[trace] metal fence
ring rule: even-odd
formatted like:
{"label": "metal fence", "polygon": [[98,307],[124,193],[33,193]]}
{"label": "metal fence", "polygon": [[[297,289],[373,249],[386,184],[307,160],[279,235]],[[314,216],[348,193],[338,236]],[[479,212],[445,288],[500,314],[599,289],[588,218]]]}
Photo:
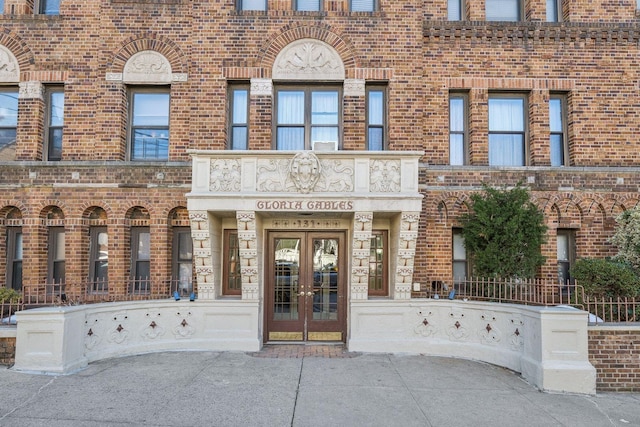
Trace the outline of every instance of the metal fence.
{"label": "metal fence", "polygon": [[[590,321],[612,323],[640,322],[640,298],[604,298],[585,295],[583,287],[578,285],[561,286],[554,282],[537,279],[529,280],[467,278],[463,280],[434,280],[420,296],[432,298],[444,298],[544,306],[568,305],[587,311],[591,314]],[[23,286],[21,301],[0,301],[0,318],[3,323],[9,323],[14,313],[19,310],[44,306],[87,304],[93,303],[173,298],[177,291],[179,298],[189,298],[194,291],[192,283],[177,279],[159,280],[148,278],[123,281],[85,281],[77,284],[61,283],[30,285]]]}

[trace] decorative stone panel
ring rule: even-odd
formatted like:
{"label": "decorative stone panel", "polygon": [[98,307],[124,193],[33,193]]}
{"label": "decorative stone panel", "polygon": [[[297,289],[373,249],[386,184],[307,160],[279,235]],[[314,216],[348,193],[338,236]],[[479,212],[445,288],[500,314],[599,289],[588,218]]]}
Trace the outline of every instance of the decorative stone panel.
{"label": "decorative stone panel", "polygon": [[159,53],[151,50],[145,50],[132,55],[125,65],[123,73],[123,82],[129,84],[170,84],[172,81],[172,74],[171,65],[165,56]]}
{"label": "decorative stone panel", "polygon": [[44,86],[38,81],[28,81],[26,82],[21,82],[19,85],[19,99],[37,99],[44,100]]}
{"label": "decorative stone panel", "polygon": [[414,261],[416,246],[418,235],[418,225],[420,216],[420,212],[402,212],[401,217],[400,230],[397,244],[399,257],[396,266],[394,299],[411,299],[411,287],[414,269]]}
{"label": "decorative stone panel", "polygon": [[214,281],[211,246],[211,241],[208,214],[206,211],[191,211],[189,214],[193,244],[193,254],[196,272],[198,287],[199,299],[214,299],[215,293],[209,292],[207,285],[213,286]]}
{"label": "decorative stone panel", "polygon": [[242,299],[255,300],[259,300],[259,279],[257,243],[256,220],[255,212],[251,211],[238,211],[236,214],[240,262],[242,294]]}
{"label": "decorative stone panel", "polygon": [[20,81],[20,70],[18,62],[16,58],[10,50],[0,44],[0,83],[15,83]]}
{"label": "decorative stone panel", "polygon": [[277,56],[273,66],[273,70],[272,74],[274,79],[299,80],[344,80],[345,76],[345,72],[344,65],[341,58],[334,48],[324,42],[314,39],[301,39],[291,43],[283,49]]}
{"label": "decorative stone panel", "polygon": [[372,235],[373,212],[355,212],[353,220],[353,241],[351,258],[352,260],[351,283],[351,300],[366,300],[368,295],[370,244]]}

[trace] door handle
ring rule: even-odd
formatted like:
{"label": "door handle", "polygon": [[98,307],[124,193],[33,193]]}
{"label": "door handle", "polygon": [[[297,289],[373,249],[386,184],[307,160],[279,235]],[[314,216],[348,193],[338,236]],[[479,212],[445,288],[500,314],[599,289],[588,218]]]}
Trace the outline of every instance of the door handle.
{"label": "door handle", "polygon": [[306,295],[309,296],[313,296],[314,294],[314,292],[307,292]]}

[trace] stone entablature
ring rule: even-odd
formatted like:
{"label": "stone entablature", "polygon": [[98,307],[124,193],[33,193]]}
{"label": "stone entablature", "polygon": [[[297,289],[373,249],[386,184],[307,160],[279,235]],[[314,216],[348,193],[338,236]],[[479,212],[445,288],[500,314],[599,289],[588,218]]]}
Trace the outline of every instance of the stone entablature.
{"label": "stone entablature", "polygon": [[[348,195],[348,199],[354,201],[353,210],[358,210],[355,205],[359,199],[380,198],[389,197],[409,200],[412,205],[422,197],[418,192],[418,180],[420,152],[380,152],[328,151],[194,151],[189,152],[193,157],[192,197],[210,196],[214,194],[218,197],[231,197],[234,193],[251,194],[258,198],[278,195],[284,200],[296,196],[312,194],[329,196],[335,201],[335,194]],[[298,210],[293,206],[288,209],[283,205],[282,210]]]}

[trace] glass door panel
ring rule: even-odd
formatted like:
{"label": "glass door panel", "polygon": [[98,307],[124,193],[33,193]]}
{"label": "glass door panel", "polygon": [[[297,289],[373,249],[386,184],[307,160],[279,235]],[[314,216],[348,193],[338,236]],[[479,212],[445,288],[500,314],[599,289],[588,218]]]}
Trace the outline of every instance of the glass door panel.
{"label": "glass door panel", "polygon": [[338,316],[338,309],[337,305],[338,293],[338,270],[337,266],[338,254],[338,241],[335,239],[313,239],[313,301],[312,320],[337,320]]}
{"label": "glass door panel", "polygon": [[273,320],[299,320],[300,316],[298,309],[298,294],[300,251],[301,238],[277,238],[274,240],[275,252],[274,282],[273,315]]}

